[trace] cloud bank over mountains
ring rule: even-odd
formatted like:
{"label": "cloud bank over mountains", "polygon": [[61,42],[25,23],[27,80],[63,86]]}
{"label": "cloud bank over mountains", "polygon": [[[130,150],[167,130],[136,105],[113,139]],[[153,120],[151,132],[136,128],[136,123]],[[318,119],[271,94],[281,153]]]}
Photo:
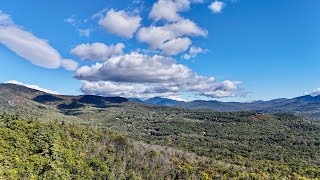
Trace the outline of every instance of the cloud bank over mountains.
{"label": "cloud bank over mountains", "polygon": [[305,95],[318,96],[320,95],[320,88],[316,88],[318,89],[314,89],[314,90],[310,92],[306,92],[304,93]]}
{"label": "cloud bank over mountains", "polygon": [[[79,80],[81,80],[85,83],[81,89],[85,94],[91,94],[107,96],[115,96],[136,97],[144,99],[157,96],[166,97],[173,96],[178,97],[183,93],[192,93],[198,96],[204,96],[212,98],[232,97],[237,95],[238,84],[241,82],[235,81],[235,82],[227,80],[219,83],[214,77],[208,77],[199,75],[184,65],[176,63],[176,60],[171,57],[156,55],[151,56],[135,52],[130,52],[132,53],[115,56],[110,58],[101,58],[106,60],[103,62],[97,62],[90,66],[83,66],[78,69],[74,77]],[[90,54],[91,56],[95,57],[95,55]]]}

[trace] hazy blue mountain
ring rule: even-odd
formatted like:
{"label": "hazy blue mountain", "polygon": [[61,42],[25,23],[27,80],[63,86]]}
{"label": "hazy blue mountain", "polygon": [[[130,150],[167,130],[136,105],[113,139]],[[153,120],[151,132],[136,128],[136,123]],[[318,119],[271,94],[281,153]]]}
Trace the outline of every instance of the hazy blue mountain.
{"label": "hazy blue mountain", "polygon": [[178,106],[182,103],[183,103],[182,101],[178,101],[166,98],[156,97],[152,98],[151,98],[144,101],[145,103],[150,104],[160,105],[167,106]]}
{"label": "hazy blue mountain", "polygon": [[295,100],[311,103],[315,103],[320,102],[320,96],[316,96],[306,95],[307,96],[303,96],[294,98],[294,100]]}
{"label": "hazy blue mountain", "polygon": [[198,100],[187,102],[178,101],[170,99],[157,97],[146,100],[145,103],[150,104],[165,106],[176,107],[180,107],[192,109],[205,109],[222,112],[252,111],[267,113],[287,112],[291,112],[306,116],[310,119],[315,120],[320,120],[320,96],[314,96],[306,95],[308,96],[303,96],[290,99],[282,98],[272,100],[268,101],[258,101],[241,103],[239,102],[224,102],[213,100],[208,101],[202,100]]}
{"label": "hazy blue mountain", "polygon": [[138,98],[127,98],[131,101],[140,103],[144,103],[146,102]]}

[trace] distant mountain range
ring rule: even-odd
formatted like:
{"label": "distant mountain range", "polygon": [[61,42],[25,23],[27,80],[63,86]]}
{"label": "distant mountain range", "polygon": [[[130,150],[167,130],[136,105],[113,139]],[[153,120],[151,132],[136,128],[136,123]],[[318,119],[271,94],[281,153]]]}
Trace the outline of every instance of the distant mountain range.
{"label": "distant mountain range", "polygon": [[198,100],[187,102],[179,101],[165,98],[157,97],[145,100],[135,98],[109,97],[105,97],[89,95],[74,96],[54,95],[49,94],[18,85],[10,84],[0,84],[0,109],[11,109],[14,107],[18,107],[22,106],[28,109],[33,108],[36,112],[45,111],[41,104],[53,105],[59,109],[65,111],[85,107],[107,108],[120,105],[125,107],[144,105],[144,106],[153,105],[184,108],[191,109],[202,109],[223,112],[252,111],[264,113],[290,112],[305,116],[311,120],[320,120],[320,96],[312,96],[308,95],[289,99],[284,98],[267,101],[258,101],[242,103],[243,102],[223,102],[214,100],[208,101],[202,100]]}
{"label": "distant mountain range", "polygon": [[217,111],[222,112],[250,111],[254,111],[264,113],[289,112],[296,113],[300,115],[303,115],[313,120],[320,120],[320,96],[314,96],[308,95],[289,99],[283,98],[267,101],[241,102],[224,102],[213,100],[208,101],[202,100],[198,100],[187,102],[158,97],[148,99],[144,101],[135,99],[130,99],[137,102],[142,103],[165,106],[175,107],[179,107],[191,109],[205,109]]}

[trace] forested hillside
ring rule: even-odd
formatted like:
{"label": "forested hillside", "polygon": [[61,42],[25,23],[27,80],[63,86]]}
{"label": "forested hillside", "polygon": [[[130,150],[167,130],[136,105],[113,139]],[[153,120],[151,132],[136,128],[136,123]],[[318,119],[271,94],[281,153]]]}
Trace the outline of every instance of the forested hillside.
{"label": "forested hillside", "polygon": [[108,98],[96,96],[63,96],[51,95],[19,86],[8,85],[0,87],[0,164],[0,178],[6,179],[10,177],[22,179],[145,179],[297,179],[316,179],[320,177],[320,124],[288,113],[268,114],[253,112],[216,112],[204,110],[192,110],[149,105],[132,102],[124,98]]}
{"label": "forested hillside", "polygon": [[94,127],[74,125],[65,123],[51,122],[41,122],[30,119],[21,119],[17,116],[4,115],[0,115],[0,179],[175,179],[188,178],[199,179],[202,177],[207,177],[206,168],[199,168],[198,162],[205,162],[205,159],[189,154],[167,148],[160,148],[139,142],[134,142],[123,136],[116,133]]}

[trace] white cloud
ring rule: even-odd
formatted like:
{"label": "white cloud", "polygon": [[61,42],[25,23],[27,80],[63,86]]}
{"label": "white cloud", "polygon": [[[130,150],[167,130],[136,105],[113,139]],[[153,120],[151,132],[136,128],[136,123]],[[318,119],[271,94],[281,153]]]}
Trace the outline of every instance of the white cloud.
{"label": "white cloud", "polygon": [[192,3],[203,3],[205,1],[203,0],[191,0]]}
{"label": "white cloud", "polygon": [[64,19],[64,22],[71,24],[72,26],[76,26],[78,24],[78,20],[76,19],[74,15],[73,15],[68,18]]}
{"label": "white cloud", "polygon": [[233,91],[236,90],[237,90],[238,86],[241,82],[237,81],[234,82],[232,81],[227,80],[220,83],[217,83],[212,90],[200,92],[202,93],[199,95],[210,97],[233,97],[237,95],[238,94]]}
{"label": "white cloud", "polygon": [[113,8],[106,13],[106,15],[99,20],[99,25],[100,25],[108,31],[121,37],[132,38],[134,33],[136,32],[141,25],[140,23],[141,21],[141,17],[137,16],[132,16],[128,15],[128,13],[122,10],[123,11],[115,11]]}
{"label": "white cloud", "polygon": [[94,43],[92,44],[83,44],[79,45],[71,50],[70,53],[78,56],[82,59],[80,60],[89,61],[95,61],[93,60],[100,61],[104,61],[114,56],[122,55],[123,53],[123,49],[125,46],[124,44],[120,43],[113,45],[108,46],[102,43]]}
{"label": "white cloud", "polygon": [[192,21],[188,19],[184,19],[175,23],[164,26],[164,29],[168,31],[172,31],[176,37],[185,35],[196,36],[200,36],[204,37],[207,36],[207,31],[201,28],[195,23]]}
{"label": "white cloud", "polygon": [[142,27],[137,33],[137,39],[139,42],[143,42],[148,44],[152,49],[157,49],[160,45],[166,41],[171,39],[176,38],[174,32],[171,31],[166,29],[165,26],[151,26],[149,27]]}
{"label": "white cloud", "polygon": [[[48,42],[45,40],[38,38],[31,33],[14,24],[8,15],[4,14],[0,12],[0,43],[2,44],[20,56],[31,62],[31,63],[42,67],[54,69],[55,68],[63,67],[69,70],[74,70],[77,68],[77,64],[75,61],[69,60],[66,63],[57,50],[50,46]],[[71,61],[73,65],[70,67]]]}
{"label": "white cloud", "polygon": [[320,95],[320,88],[318,88],[316,89],[311,92],[306,92],[304,93],[305,95],[318,96]]}
{"label": "white cloud", "polygon": [[108,8],[105,8],[101,10],[91,16],[91,19],[102,19],[105,15],[105,14],[108,10]]}
{"label": "white cloud", "polygon": [[154,3],[154,4],[151,11],[149,15],[149,17],[157,21],[163,19],[164,19],[170,22],[174,22],[182,19],[178,13],[179,12],[188,10],[190,6],[190,1],[188,0],[159,0],[158,2]]}
{"label": "white cloud", "polygon": [[200,53],[204,53],[208,51],[205,49],[203,49],[199,47],[192,46],[189,50],[189,52],[184,54],[183,58],[187,60],[192,59],[190,58],[194,58]]}
{"label": "white cloud", "polygon": [[96,81],[109,81],[107,80],[118,82],[170,82],[180,78],[181,77],[189,77],[192,72],[190,69],[182,65],[174,63],[174,59],[168,57],[160,56],[156,55],[151,57],[134,52],[133,53],[115,57],[109,59],[103,63],[97,63],[91,67],[87,66],[84,66],[78,69],[75,76],[76,78],[81,80]]}
{"label": "white cloud", "polygon": [[151,25],[150,27],[142,27],[137,33],[136,37],[139,42],[147,43],[151,49],[156,50],[162,50],[162,54],[167,55],[176,55],[183,52],[187,50],[192,43],[190,36],[200,36],[204,37],[207,36],[207,31],[200,28],[197,24],[190,20],[184,18],[179,15],[179,12],[186,11],[190,8],[190,3],[203,3],[203,0],[159,0],[155,3],[154,3],[151,11],[148,17],[156,21],[161,20],[166,20],[167,24],[160,26]]}
{"label": "white cloud", "polygon": [[76,30],[79,34],[80,37],[85,36],[83,37],[88,37],[90,36],[92,31],[94,30],[90,28],[84,28],[84,24],[87,23],[88,19],[83,20],[77,19],[75,15],[73,15],[68,18],[64,19],[64,23],[65,22],[72,25],[72,26],[76,28]]}
{"label": "white cloud", "polygon": [[86,94],[105,96],[118,96],[130,98],[135,98],[146,99],[154,97],[164,97],[171,98],[176,97],[176,93],[170,92],[171,91],[163,92],[154,92],[149,90],[153,88],[152,84],[134,83],[123,83],[108,81],[104,81],[94,82],[84,81],[82,86],[81,91]]}
{"label": "white cloud", "polygon": [[192,42],[189,38],[185,37],[183,38],[178,38],[170,40],[160,45],[159,49],[161,49],[165,55],[175,55],[180,53],[186,51],[191,44],[192,44]]}
{"label": "white cloud", "polygon": [[[200,82],[199,84],[195,83],[193,84],[189,83],[189,84],[153,83],[130,83],[107,81],[100,81],[96,82],[88,81],[83,81],[83,85],[81,91],[86,94],[105,96],[118,96],[130,98],[135,98],[146,99],[154,97],[163,97],[172,99],[176,99],[181,96],[181,94],[185,92],[194,94],[199,96],[203,96],[211,98],[233,97],[238,95],[237,89],[229,89],[225,88],[225,82],[219,83],[212,82],[212,84],[208,85]],[[230,82],[237,86],[239,82]]]}
{"label": "white cloud", "polygon": [[9,15],[6,14],[1,11],[0,12],[0,26],[4,26],[13,25],[14,23]]}
{"label": "white cloud", "polygon": [[186,53],[186,54],[183,55],[183,58],[187,60],[191,59],[191,56],[190,55]]}
{"label": "white cloud", "polygon": [[159,47],[159,45],[171,39],[173,39],[179,37],[188,35],[189,36],[203,36],[203,37],[207,36],[207,31],[202,29],[195,24],[195,23],[190,20],[186,19],[185,19],[178,22],[170,24],[167,24],[163,26],[157,26],[143,27],[138,31],[137,36],[138,41],[147,43],[150,47],[155,48]]}
{"label": "white cloud", "polygon": [[211,9],[213,13],[218,14],[216,13],[221,13],[223,9],[226,5],[224,2],[220,1],[216,1],[212,2],[209,6],[209,9]]}
{"label": "white cloud", "polygon": [[[167,24],[163,26],[158,26],[142,27],[137,33],[137,39],[139,42],[143,42],[148,44],[152,49],[164,49],[163,44],[167,42],[168,41],[173,40],[177,41],[176,37],[177,38],[182,37],[189,36],[200,36],[204,37],[207,36],[207,31],[202,29],[201,28],[197,26],[197,24],[188,19],[184,19],[175,23]],[[184,44],[188,44],[190,45],[192,43],[186,43],[188,39],[184,38],[183,37]],[[169,52],[164,52],[164,54],[170,54]],[[181,38],[178,41],[182,42]],[[191,41],[190,38],[188,41],[192,42]],[[177,54],[181,52],[177,51]],[[171,55],[176,55],[172,53],[171,54]]]}
{"label": "white cloud", "polygon": [[33,85],[25,84],[15,80],[10,80],[6,82],[4,83],[6,83],[19,85],[27,87],[33,89],[41,91],[46,93],[53,94],[61,94],[55,91],[50,90],[42,88],[37,85]]}
{"label": "white cloud", "polygon": [[203,3],[203,0],[159,0],[155,3],[154,3],[151,11],[149,14],[149,18],[150,18],[156,21],[163,19],[169,22],[174,22],[184,19],[179,15],[179,11],[180,12],[186,11],[190,9],[190,4],[193,3]]}
{"label": "white cloud", "polygon": [[178,97],[181,93],[186,92],[193,93],[198,95],[217,98],[218,97],[225,97],[236,96],[239,82],[226,81],[222,82],[218,82],[212,77],[200,76],[184,65],[177,64],[175,60],[171,58],[157,55],[151,56],[141,54],[134,52],[133,53],[111,58],[103,63],[97,63],[91,67],[87,66],[82,67],[76,72],[75,79],[83,80],[84,84],[81,90],[86,94],[93,94],[107,96],[120,96],[129,97],[148,98],[157,96],[166,97],[173,96]]}
{"label": "white cloud", "polygon": [[78,67],[78,63],[71,59],[61,59],[61,66],[65,68],[66,70],[73,71],[77,69]]}

